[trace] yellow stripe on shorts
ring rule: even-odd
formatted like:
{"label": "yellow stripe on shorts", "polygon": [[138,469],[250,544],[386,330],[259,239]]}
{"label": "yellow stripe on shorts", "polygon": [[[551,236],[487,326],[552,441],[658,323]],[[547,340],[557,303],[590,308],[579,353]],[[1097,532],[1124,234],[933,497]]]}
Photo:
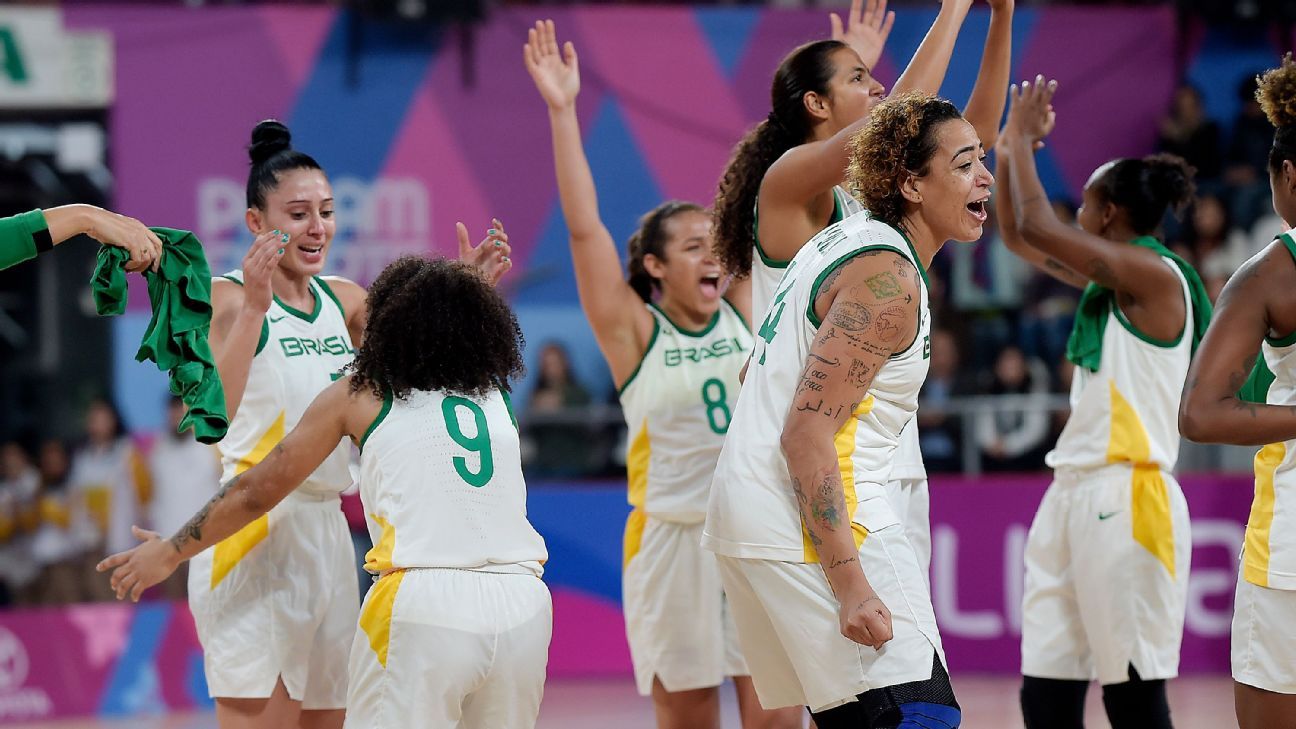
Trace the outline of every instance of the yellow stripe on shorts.
{"label": "yellow stripe on shorts", "polygon": [[405,574],[405,570],[397,570],[384,575],[370,590],[370,594],[365,604],[359,619],[359,626],[365,633],[380,665],[386,668],[390,641],[390,633],[394,604],[400,584]]}
{"label": "yellow stripe on shorts", "polygon": [[1111,418],[1107,460],[1109,464],[1128,463],[1133,467],[1131,486],[1131,511],[1132,537],[1162,563],[1173,579],[1176,572],[1173,522],[1170,509],[1169,492],[1159,465],[1151,462],[1149,437],[1137,413],[1115,386],[1115,382],[1109,382],[1111,409]]}
{"label": "yellow stripe on shorts", "polygon": [[[268,536],[268,513],[258,518],[229,537],[214,546],[210,588],[214,589],[243,558],[258,544]],[[237,477],[262,461],[284,437],[285,412],[281,411],[275,420],[247,456],[240,459],[234,470]]]}
{"label": "yellow stripe on shorts", "polygon": [[1275,503],[1274,474],[1286,457],[1286,445],[1282,442],[1265,445],[1254,458],[1255,493],[1245,533],[1243,575],[1245,580],[1260,587],[1268,587],[1270,555],[1270,535],[1274,514]]}

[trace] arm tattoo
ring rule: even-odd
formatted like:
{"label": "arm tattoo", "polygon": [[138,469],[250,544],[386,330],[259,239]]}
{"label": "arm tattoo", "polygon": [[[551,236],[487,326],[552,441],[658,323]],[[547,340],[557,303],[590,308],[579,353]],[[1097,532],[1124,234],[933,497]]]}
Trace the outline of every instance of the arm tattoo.
{"label": "arm tattoo", "polygon": [[835,367],[839,365],[840,361],[836,359],[832,360],[829,360],[811,352],[809,357],[829,367]]}
{"label": "arm tattoo", "polygon": [[827,566],[831,569],[858,561],[857,557],[852,556],[845,559],[841,559],[837,557],[833,557],[831,563]]}
{"label": "arm tattoo", "polygon": [[841,515],[845,508],[844,496],[839,481],[832,475],[827,475],[810,503],[813,519],[820,528],[835,530],[841,525]]}
{"label": "arm tattoo", "polygon": [[895,275],[890,272],[881,272],[865,280],[866,285],[878,300],[884,300],[897,297],[903,294],[900,284]]}
{"label": "arm tattoo", "polygon": [[184,545],[191,541],[202,541],[202,528],[205,524],[214,505],[223,500],[243,477],[239,475],[227,482],[197,514],[170,539],[173,548],[179,553]]}
{"label": "arm tattoo", "polygon": [[832,324],[848,331],[860,331],[869,325],[873,318],[872,312],[867,307],[857,303],[848,301],[835,304],[830,313],[829,320]]}
{"label": "arm tattoo", "polygon": [[872,371],[873,367],[857,359],[852,359],[848,374],[848,380],[854,387],[865,387],[869,382],[869,377]]}
{"label": "arm tattoo", "polygon": [[876,332],[883,342],[894,342],[901,336],[902,331],[897,321],[904,319],[906,312],[901,306],[892,306],[879,313],[876,319]]}

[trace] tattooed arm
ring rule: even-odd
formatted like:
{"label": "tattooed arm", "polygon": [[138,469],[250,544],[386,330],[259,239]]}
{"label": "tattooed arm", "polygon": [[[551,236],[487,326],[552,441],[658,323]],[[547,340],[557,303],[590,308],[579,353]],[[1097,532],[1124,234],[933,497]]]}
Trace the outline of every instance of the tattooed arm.
{"label": "tattooed arm", "polygon": [[1279,291],[1287,299],[1296,279],[1291,257],[1280,243],[1245,263],[1225,286],[1221,294],[1208,331],[1195,356],[1188,374],[1179,410],[1179,427],[1182,434],[1192,441],[1244,445],[1262,445],[1296,438],[1296,407],[1248,403],[1238,398],[1237,393],[1250,374],[1264,337],[1274,328],[1269,303]]}
{"label": "tattooed arm", "polygon": [[[233,534],[267,512],[284,498],[320,465],[348,433],[348,422],[356,418],[351,402],[375,398],[366,394],[352,396],[349,391],[350,377],[334,382],[313,401],[298,424],[262,462],[226,483],[206,505],[169,540],[162,540],[159,535],[134,527],[133,532],[143,543],[127,551],[110,556],[97,565],[98,572],[113,570],[111,584],[119,600],[128,595],[134,602],[149,587],[165,579],[184,561]],[[379,408],[375,401],[369,423]]]}
{"label": "tattooed arm", "polygon": [[858,256],[827,277],[815,295],[815,314],[823,320],[812,346],[782,433],[781,446],[787,459],[791,482],[805,527],[818,552],[820,564],[840,604],[839,616],[842,634],[853,641],[879,649],[892,636],[890,614],[869,583],[858,558],[858,549],[853,537],[852,514],[847,512],[834,437],[867,397],[872,380],[891,354],[911,344],[916,334],[919,289],[915,267],[898,254],[878,250]]}

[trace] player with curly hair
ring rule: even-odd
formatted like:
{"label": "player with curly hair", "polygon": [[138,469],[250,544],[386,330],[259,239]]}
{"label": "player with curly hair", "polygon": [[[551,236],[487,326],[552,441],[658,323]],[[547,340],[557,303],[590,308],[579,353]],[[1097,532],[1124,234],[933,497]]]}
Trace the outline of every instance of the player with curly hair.
{"label": "player with curly hair", "polygon": [[[1291,294],[1296,287],[1296,230],[1289,230],[1239,268],[1220,293],[1214,322],[1189,373],[1178,420],[1183,435],[1193,441],[1261,446],[1254,460],[1255,491],[1246,531],[1234,605],[1231,647],[1237,719],[1240,729],[1296,729],[1296,549],[1296,387],[1296,303]],[[1260,76],[1257,97],[1275,131],[1268,162],[1274,211],[1290,226],[1296,219],[1296,63],[1289,52],[1280,65]]]}
{"label": "player with curly hair", "polygon": [[[740,141],[721,180],[715,202],[717,254],[727,272],[740,280],[750,278],[753,323],[762,323],[784,269],[803,244],[821,229],[859,211],[858,192],[843,188],[849,141],[867,120],[871,108],[882,99],[884,87],[870,75],[881,54],[894,14],[886,12],[886,0],[853,1],[846,27],[833,15],[833,39],[804,44],[786,57],[775,73],[771,90],[771,113]],[[1003,109],[1010,69],[1013,0],[991,0],[991,19],[978,78],[965,113],[987,148],[993,147]],[[892,466],[888,490],[903,516],[925,572],[930,553],[927,480],[915,425],[906,429]],[[971,0],[947,0],[909,65],[892,90],[893,95],[915,90],[934,93],[939,89]]]}
{"label": "player with curly hair", "polygon": [[974,128],[949,101],[914,92],[882,101],[849,145],[849,181],[873,215],[853,215],[812,237],[789,264],[768,311],[716,471],[704,533],[704,547],[718,554],[721,572],[756,688],[763,706],[807,705],[820,729],[867,727],[957,727],[962,717],[945,666],[926,578],[886,492],[885,477],[903,430],[911,423],[928,366],[930,321],[926,268],[946,240],[973,241],[980,239],[993,178],[983,163],[984,151]]}
{"label": "player with curly hair", "polygon": [[1083,726],[1084,698],[1093,677],[1102,685],[1105,709],[1114,729],[1168,729],[1171,724],[1165,681],[1177,675],[1187,600],[1191,537],[1187,503],[1172,473],[1181,444],[1175,417],[1191,358],[1209,323],[1212,308],[1204,284],[1191,265],[1167,249],[1158,237],[1163,217],[1184,207],[1193,196],[1193,172],[1181,158],[1168,155],[1113,160],[1096,169],[1085,188],[1078,229],[1057,219],[1037,175],[1033,152],[1053,129],[1051,101],[1057,85],[1039,77],[1012,92],[1012,106],[1001,140],[997,202],[1003,238],[1010,249],[1056,279],[1083,289],[1066,354],[1076,366],[1069,419],[1046,461],[1055,474],[1031,525],[1025,552],[1026,578],[1022,609],[1022,709],[1028,729]]}
{"label": "player with curly hair", "polygon": [[543,541],[528,521],[518,433],[507,394],[510,380],[521,373],[523,338],[513,312],[480,273],[464,263],[405,257],[388,266],[370,288],[364,341],[346,375],[317,395],[293,430],[262,461],[233,479],[169,541],[151,535],[142,545],[104,560],[101,569],[113,569],[113,588],[135,597],[170,574],[180,563],[246,527],[288,497],[347,437],[361,448],[361,500],[377,530],[365,567],[378,578],[366,597],[351,644],[346,726],[391,729],[425,726],[479,729],[534,726],[543,690],[551,628],[551,597],[540,577],[547,554]]}
{"label": "player with curly hair", "polygon": [[[189,567],[189,602],[204,653],[205,676],[222,729],[258,729],[298,724],[309,729],[341,727],[346,697],[346,658],[359,600],[355,590],[353,546],[339,504],[339,493],[351,485],[348,448],[335,442],[332,455],[300,482],[292,495],[246,529],[199,555]],[[289,129],[275,120],[259,122],[251,134],[246,223],[255,238],[240,268],[212,281],[211,346],[223,387],[231,426],[219,446],[225,483],[259,463],[296,424],[314,398],[351,362],[361,338],[367,313],[365,290],[350,280],[322,276],[336,227],[333,194],[327,175],[315,159],[292,147]],[[490,271],[494,281],[509,268],[507,238],[496,220],[494,232],[475,249],[468,244],[466,227],[458,225],[461,258]]]}

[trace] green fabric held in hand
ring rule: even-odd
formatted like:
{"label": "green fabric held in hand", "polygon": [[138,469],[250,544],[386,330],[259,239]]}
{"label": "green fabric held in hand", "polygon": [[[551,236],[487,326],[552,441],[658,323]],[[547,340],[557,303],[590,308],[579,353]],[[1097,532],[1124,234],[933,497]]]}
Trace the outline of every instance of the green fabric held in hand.
{"label": "green fabric held in hand", "polygon": [[[1090,283],[1083,292],[1079,301],[1072,330],[1067,343],[1066,357],[1077,366],[1096,372],[1101,362],[1104,334],[1112,308],[1116,303],[1116,294],[1114,290]],[[1205,286],[1199,275],[1189,263],[1171,251],[1155,238],[1149,235],[1133,239],[1130,244],[1147,248],[1175,263],[1187,282],[1192,306],[1191,318],[1192,350],[1194,354],[1208,327],[1213,308]]]}
{"label": "green fabric held in hand", "polygon": [[[180,433],[192,427],[197,440],[208,444],[220,441],[229,429],[224,393],[208,340],[212,312],[210,269],[199,240],[191,232],[166,228],[150,228],[163,243],[161,262],[156,273],[150,270],[144,273],[153,315],[134,359],[140,362],[150,360],[169,374],[171,393],[180,397],[189,408],[178,429]],[[128,294],[126,265],[130,254],[120,247],[101,246],[92,280],[92,289],[98,314],[102,316],[120,315],[126,310]]]}

